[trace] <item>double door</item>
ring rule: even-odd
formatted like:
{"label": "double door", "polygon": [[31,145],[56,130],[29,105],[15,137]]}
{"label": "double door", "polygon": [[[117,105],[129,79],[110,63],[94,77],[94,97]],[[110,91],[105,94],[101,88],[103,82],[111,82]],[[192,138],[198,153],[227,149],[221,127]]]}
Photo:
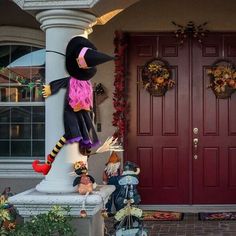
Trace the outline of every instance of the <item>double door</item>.
{"label": "double door", "polygon": [[[173,34],[131,34],[129,38],[128,63],[128,77],[127,81],[128,91],[129,113],[127,117],[128,125],[125,147],[125,159],[135,162],[141,167],[139,190],[142,198],[142,204],[223,204],[236,203],[236,93],[232,95],[230,99],[217,99],[212,90],[208,88],[209,82],[207,71],[217,59],[226,58],[236,62],[236,35],[232,34],[212,33],[207,37],[202,45],[189,37],[181,47]],[[169,62],[172,78],[175,82],[174,88],[167,91],[163,97],[154,97],[141,87],[141,73],[144,63],[157,56]]]}

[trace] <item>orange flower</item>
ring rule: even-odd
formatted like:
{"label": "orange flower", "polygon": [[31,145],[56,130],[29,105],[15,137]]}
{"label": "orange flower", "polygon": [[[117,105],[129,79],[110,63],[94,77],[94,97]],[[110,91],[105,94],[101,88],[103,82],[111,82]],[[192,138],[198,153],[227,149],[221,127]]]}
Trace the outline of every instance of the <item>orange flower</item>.
{"label": "orange flower", "polygon": [[230,87],[234,87],[235,85],[235,80],[231,79],[228,84],[229,84]]}

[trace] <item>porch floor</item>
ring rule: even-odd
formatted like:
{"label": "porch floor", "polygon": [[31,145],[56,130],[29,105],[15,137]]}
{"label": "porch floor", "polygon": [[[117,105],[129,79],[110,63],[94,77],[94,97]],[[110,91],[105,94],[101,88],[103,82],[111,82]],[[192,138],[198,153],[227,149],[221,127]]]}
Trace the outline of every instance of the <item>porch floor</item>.
{"label": "porch floor", "polygon": [[[236,221],[202,221],[198,220],[198,213],[185,213],[183,221],[148,221],[144,222],[144,227],[148,232],[147,236],[194,236],[203,236],[207,235],[216,236],[236,236]],[[106,236],[114,236],[114,231],[113,227],[114,221],[112,217],[105,220],[105,224],[107,232]]]}

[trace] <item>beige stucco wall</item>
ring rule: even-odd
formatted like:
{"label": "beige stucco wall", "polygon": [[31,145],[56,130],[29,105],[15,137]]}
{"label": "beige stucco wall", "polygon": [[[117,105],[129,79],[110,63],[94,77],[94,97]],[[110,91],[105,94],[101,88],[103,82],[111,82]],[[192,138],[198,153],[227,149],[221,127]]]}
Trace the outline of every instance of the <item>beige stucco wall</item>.
{"label": "beige stucco wall", "polygon": [[[172,0],[168,1],[164,0],[141,0],[118,15],[104,26],[97,26],[100,30],[104,32],[111,28],[122,29],[128,31],[172,31],[176,28],[171,23],[171,21],[176,21],[177,23],[184,24],[191,20],[198,24],[208,21],[208,29],[212,31],[235,31],[235,25],[236,21],[235,17],[236,1],[232,0],[223,1],[221,0]],[[99,33],[98,31],[94,31],[94,34]]]}
{"label": "beige stucco wall", "polygon": [[[94,31],[89,37],[99,50],[113,55],[114,48],[113,44],[114,30],[121,30],[131,32],[143,32],[174,31],[175,27],[171,23],[171,21],[175,21],[180,24],[185,24],[191,20],[198,24],[208,21],[208,29],[212,31],[236,31],[236,19],[235,15],[236,5],[236,0],[229,0],[225,1],[219,0],[172,0],[168,1],[164,0],[141,0],[141,1],[130,7],[111,20],[106,25],[100,26],[95,26]],[[98,72],[93,80],[95,82],[102,82],[108,91],[109,98],[100,105],[100,113],[102,124],[102,132],[97,134],[103,141],[114,133],[114,127],[111,126],[113,109],[112,100],[114,73],[114,64],[111,62],[98,66]],[[98,183],[101,183],[102,172],[109,154],[104,154],[91,157],[89,161],[90,174],[94,176]],[[27,183],[21,179],[12,181],[12,178],[9,182],[5,179],[0,180],[0,187],[8,185],[15,186],[15,188],[24,190],[28,187],[32,186],[39,180],[32,180]]]}

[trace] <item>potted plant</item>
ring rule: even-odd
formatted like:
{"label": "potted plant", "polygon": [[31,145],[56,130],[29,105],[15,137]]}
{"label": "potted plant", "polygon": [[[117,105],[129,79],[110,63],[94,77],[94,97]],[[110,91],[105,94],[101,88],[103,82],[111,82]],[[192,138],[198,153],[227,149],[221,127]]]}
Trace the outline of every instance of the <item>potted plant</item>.
{"label": "potted plant", "polygon": [[174,87],[175,82],[170,78],[171,76],[168,63],[165,61],[161,59],[157,58],[155,58],[145,64],[142,70],[142,82],[144,89],[148,91],[151,95],[159,97],[165,95],[166,91]]}
{"label": "potted plant", "polygon": [[209,70],[208,68],[207,74],[209,75],[210,79],[210,85],[207,87],[212,89],[217,98],[224,99],[231,97],[232,93],[234,93],[236,89],[236,68],[234,64],[234,63],[229,60],[222,59],[215,62]]}
{"label": "potted plant", "polygon": [[4,235],[4,231],[5,233],[8,231],[14,229],[16,224],[17,212],[13,205],[8,202],[8,197],[13,195],[12,194],[10,191],[10,187],[6,187],[0,196],[0,235]]}

